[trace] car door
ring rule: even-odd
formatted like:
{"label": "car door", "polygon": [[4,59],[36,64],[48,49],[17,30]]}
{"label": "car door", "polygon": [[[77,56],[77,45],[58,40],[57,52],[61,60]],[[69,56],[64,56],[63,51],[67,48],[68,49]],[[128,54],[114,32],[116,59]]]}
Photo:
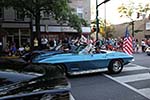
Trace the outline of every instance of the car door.
{"label": "car door", "polygon": [[107,61],[106,54],[100,53],[98,54],[88,54],[84,55],[83,59],[84,59],[80,64],[81,69],[84,70],[89,70],[96,69],[104,67],[106,67],[107,63]]}

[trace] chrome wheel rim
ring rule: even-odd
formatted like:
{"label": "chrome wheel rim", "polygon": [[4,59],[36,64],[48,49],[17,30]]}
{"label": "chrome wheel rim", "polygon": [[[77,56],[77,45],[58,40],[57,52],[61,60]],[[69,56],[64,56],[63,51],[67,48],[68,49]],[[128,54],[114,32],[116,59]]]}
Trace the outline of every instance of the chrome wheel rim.
{"label": "chrome wheel rim", "polygon": [[120,61],[115,61],[113,64],[113,71],[116,72],[120,71],[122,67],[122,65]]}

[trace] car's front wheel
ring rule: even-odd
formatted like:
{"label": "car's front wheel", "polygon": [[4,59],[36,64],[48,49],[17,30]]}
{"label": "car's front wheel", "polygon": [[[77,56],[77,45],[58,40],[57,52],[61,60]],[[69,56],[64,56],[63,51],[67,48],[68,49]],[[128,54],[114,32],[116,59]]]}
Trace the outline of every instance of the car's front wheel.
{"label": "car's front wheel", "polygon": [[112,60],[110,63],[108,67],[108,71],[112,74],[116,74],[121,72],[123,68],[123,62],[121,60],[117,59],[116,60]]}

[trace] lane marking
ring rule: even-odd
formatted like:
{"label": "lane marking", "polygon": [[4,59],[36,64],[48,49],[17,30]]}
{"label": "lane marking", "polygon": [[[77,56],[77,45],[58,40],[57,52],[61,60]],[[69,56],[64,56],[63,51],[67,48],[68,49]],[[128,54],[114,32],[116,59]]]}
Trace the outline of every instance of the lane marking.
{"label": "lane marking", "polygon": [[70,100],[75,100],[75,99],[70,92]]}
{"label": "lane marking", "polygon": [[127,65],[137,66],[145,68],[150,70],[150,68],[143,66],[131,63],[130,63]]}
{"label": "lane marking", "polygon": [[[109,75],[105,74],[103,74],[104,76],[122,85],[130,89],[143,96],[146,98],[150,99],[150,88],[137,89],[125,83],[126,82],[132,82],[140,80],[150,79],[150,73],[149,74],[147,71],[147,73],[141,74],[128,75],[117,77],[113,77]],[[128,64],[128,65],[132,65],[134,67],[124,67],[123,71],[132,71],[141,70],[145,70],[145,69],[149,70],[149,73],[150,71],[150,69],[150,68],[149,68],[142,66],[134,64],[130,64],[132,63]]]}
{"label": "lane marking", "polygon": [[150,98],[150,88],[142,88],[144,89],[139,89],[139,90],[141,93],[149,98]]}
{"label": "lane marking", "polygon": [[124,66],[123,71],[133,71],[140,70],[144,70],[148,69],[148,68],[140,66],[136,66],[132,67],[125,67]]}
{"label": "lane marking", "polygon": [[115,79],[115,78],[112,77],[106,74],[104,74],[104,76],[122,85],[130,89],[143,96],[146,98],[150,99],[149,95],[150,94],[146,95],[145,94],[141,92],[137,89],[127,84]]}
{"label": "lane marking", "polygon": [[132,82],[144,80],[150,79],[150,74],[148,73],[143,73],[145,74],[140,74],[128,75],[117,77],[115,77],[113,78],[122,82]]}

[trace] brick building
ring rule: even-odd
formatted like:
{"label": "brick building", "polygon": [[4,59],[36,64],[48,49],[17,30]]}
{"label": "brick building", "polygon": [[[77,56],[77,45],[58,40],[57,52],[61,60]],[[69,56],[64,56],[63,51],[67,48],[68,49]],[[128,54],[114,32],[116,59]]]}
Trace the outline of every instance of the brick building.
{"label": "brick building", "polygon": [[[140,41],[145,38],[150,38],[150,20],[149,19],[146,19],[142,20],[136,20],[134,23],[134,29],[135,33],[134,31],[134,37]],[[120,37],[124,36],[126,27],[129,25],[129,28],[128,28],[131,35],[132,33],[132,26],[130,25],[128,24],[130,23],[125,23],[121,24],[115,25],[115,31],[113,35],[115,36],[113,37]]]}

